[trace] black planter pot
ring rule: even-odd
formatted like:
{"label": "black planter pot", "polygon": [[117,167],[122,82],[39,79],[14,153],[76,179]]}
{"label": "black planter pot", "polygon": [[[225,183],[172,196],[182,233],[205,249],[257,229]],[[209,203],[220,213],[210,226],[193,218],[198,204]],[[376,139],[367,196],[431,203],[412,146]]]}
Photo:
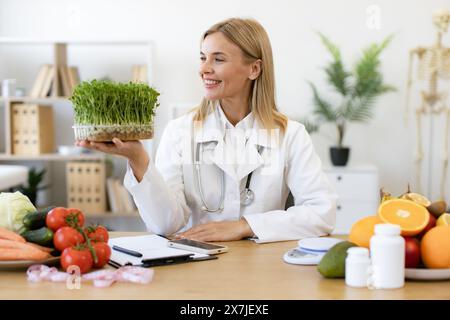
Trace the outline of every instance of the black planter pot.
{"label": "black planter pot", "polygon": [[331,161],[334,166],[344,166],[347,164],[349,157],[350,152],[350,148],[344,147],[340,148],[334,147],[330,147],[330,151]]}

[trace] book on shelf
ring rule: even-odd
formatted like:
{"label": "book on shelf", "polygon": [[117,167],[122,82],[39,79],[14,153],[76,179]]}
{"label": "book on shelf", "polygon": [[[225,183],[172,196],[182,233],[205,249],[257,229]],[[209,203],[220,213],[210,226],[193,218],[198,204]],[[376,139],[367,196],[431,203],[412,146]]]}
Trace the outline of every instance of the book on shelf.
{"label": "book on shelf", "polygon": [[69,79],[69,75],[67,66],[63,65],[59,65],[61,66],[58,66],[58,70],[61,88],[62,89],[61,91],[63,95],[64,96],[68,96],[71,91],[71,85]]}
{"label": "book on shelf", "polygon": [[[39,98],[50,96],[57,96],[61,95],[66,97],[71,96],[75,87],[80,81],[78,68],[73,66],[61,65],[56,66],[49,64],[43,64],[40,68],[30,92],[30,97]],[[59,92],[53,92],[56,90],[55,81],[55,77],[57,77],[60,88]]]}
{"label": "book on shelf", "polygon": [[132,68],[132,82],[139,83],[147,83],[148,79],[147,65],[134,65]]}
{"label": "book on shelf", "polygon": [[79,75],[77,67],[72,67],[65,65],[60,65],[58,68],[59,76],[62,90],[61,91],[63,95],[67,97],[72,95],[73,91],[74,90],[76,86],[80,81]]}
{"label": "book on shelf", "polygon": [[106,182],[106,187],[110,211],[114,212],[114,213],[119,211],[119,205],[117,197],[115,195],[115,189],[114,185],[115,183],[115,179],[113,178],[108,178]]}
{"label": "book on shelf", "polygon": [[131,195],[126,188],[125,188],[118,178],[107,178],[107,191],[110,208],[113,213],[121,214],[125,214],[130,213],[136,211],[136,207],[133,200]]}
{"label": "book on shelf", "polygon": [[46,81],[50,68],[51,65],[47,64],[43,64],[40,68],[37,75],[32,88],[30,92],[30,97],[40,97],[45,80]]}
{"label": "book on shelf", "polygon": [[50,95],[51,93],[52,86],[55,76],[55,68],[53,65],[49,65],[47,73],[44,80],[42,84],[41,90],[39,96],[40,97],[46,97]]}
{"label": "book on shelf", "polygon": [[80,78],[78,69],[79,68],[71,66],[73,67],[68,67],[69,81],[71,86],[71,90],[70,93],[71,95],[74,89],[80,82]]}

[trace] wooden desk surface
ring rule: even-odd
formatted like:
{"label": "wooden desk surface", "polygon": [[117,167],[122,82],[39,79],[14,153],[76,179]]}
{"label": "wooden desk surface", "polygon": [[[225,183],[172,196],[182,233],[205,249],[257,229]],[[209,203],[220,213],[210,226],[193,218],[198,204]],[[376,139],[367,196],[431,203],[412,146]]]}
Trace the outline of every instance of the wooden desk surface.
{"label": "wooden desk surface", "polygon": [[[222,254],[215,260],[160,267],[154,267],[155,274],[152,282],[147,285],[124,283],[115,283],[111,287],[103,289],[93,287],[91,283],[83,282],[80,290],[69,290],[64,283],[43,282],[39,283],[28,283],[24,271],[0,271],[0,299],[165,299],[169,300],[178,299],[266,299],[270,300],[285,299],[423,299],[450,299],[450,281],[425,282],[407,281],[404,288],[393,290],[380,290],[358,289],[347,287],[343,279],[325,279],[318,272],[315,266],[305,266],[291,265],[283,262],[282,257],[287,250],[296,247],[296,241],[292,241],[264,244],[256,244],[251,241],[226,242],[230,249],[228,253]],[[112,236],[134,235],[138,233],[116,233]]]}

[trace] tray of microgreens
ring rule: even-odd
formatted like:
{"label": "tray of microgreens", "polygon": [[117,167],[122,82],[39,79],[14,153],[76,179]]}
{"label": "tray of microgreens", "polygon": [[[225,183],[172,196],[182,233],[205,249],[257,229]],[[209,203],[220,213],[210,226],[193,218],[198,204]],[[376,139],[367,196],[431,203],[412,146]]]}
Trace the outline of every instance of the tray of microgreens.
{"label": "tray of microgreens", "polygon": [[158,100],[159,93],[155,89],[144,83],[122,83],[105,80],[94,80],[90,81],[84,81],[77,85],[70,99],[73,105],[74,111],[74,128],[75,139],[103,142],[111,141],[115,137],[125,141],[134,140],[151,139],[153,136],[153,121],[156,109],[159,105]]}

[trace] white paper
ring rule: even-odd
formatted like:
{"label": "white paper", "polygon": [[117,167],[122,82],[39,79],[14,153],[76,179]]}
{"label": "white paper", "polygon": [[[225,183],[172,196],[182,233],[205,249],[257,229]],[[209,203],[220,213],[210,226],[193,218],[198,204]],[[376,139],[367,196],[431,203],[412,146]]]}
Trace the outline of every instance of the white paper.
{"label": "white paper", "polygon": [[112,249],[110,260],[121,265],[129,264],[136,265],[140,265],[144,259],[151,259],[168,257],[173,256],[178,256],[188,254],[195,254],[191,257],[196,258],[207,257],[207,254],[194,253],[190,251],[168,247],[168,240],[158,235],[146,235],[142,236],[122,237],[109,239],[108,243],[111,248],[115,245],[127,249],[139,252],[144,256],[140,257],[135,257]]}

